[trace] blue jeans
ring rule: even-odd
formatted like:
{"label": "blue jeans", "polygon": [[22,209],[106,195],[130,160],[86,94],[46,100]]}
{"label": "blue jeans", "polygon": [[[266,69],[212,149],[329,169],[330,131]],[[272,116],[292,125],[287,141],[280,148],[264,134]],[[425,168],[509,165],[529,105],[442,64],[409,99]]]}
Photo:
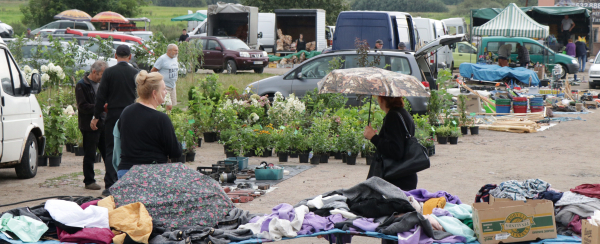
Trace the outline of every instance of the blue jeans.
{"label": "blue jeans", "polygon": [[117,172],[117,176],[119,180],[130,170],[118,170]]}
{"label": "blue jeans", "polygon": [[583,56],[578,57],[579,67],[579,72],[584,72],[587,60],[587,56],[585,55]]}

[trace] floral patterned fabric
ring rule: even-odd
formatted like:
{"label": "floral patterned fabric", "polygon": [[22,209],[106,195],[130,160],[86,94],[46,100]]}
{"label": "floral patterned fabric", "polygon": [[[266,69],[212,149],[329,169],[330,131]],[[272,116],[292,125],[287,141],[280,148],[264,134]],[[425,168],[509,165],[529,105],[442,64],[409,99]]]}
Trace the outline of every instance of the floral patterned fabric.
{"label": "floral patterned fabric", "polygon": [[225,217],[234,205],[216,181],[180,163],[171,163],[167,164],[136,165],[130,169],[128,173],[109,189],[113,196],[117,207],[137,202],[143,203],[156,225],[166,227],[201,226],[214,227],[219,220]]}

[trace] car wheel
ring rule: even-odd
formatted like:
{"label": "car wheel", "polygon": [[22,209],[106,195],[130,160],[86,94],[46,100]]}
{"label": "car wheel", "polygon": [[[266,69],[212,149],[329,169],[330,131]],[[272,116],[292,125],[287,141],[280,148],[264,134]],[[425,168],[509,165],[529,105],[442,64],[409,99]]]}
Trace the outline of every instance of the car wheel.
{"label": "car wheel", "polygon": [[213,69],[213,72],[218,74],[223,73],[224,69],[220,68],[216,69]]}
{"label": "car wheel", "polygon": [[37,174],[38,152],[37,141],[34,135],[30,133],[27,139],[23,153],[23,156],[21,157],[21,161],[15,168],[16,173],[18,178],[25,179],[33,178]]}
{"label": "car wheel", "polygon": [[226,66],[228,75],[229,74],[236,74],[237,72],[237,68],[236,64],[234,60],[228,60]]}
{"label": "car wheel", "polygon": [[567,72],[568,74],[567,66],[563,64],[560,64],[562,68],[561,76],[561,80],[562,79],[566,78]]}
{"label": "car wheel", "polygon": [[260,67],[262,68],[256,68],[255,67],[254,72],[258,74],[262,74],[264,70],[264,67]]}

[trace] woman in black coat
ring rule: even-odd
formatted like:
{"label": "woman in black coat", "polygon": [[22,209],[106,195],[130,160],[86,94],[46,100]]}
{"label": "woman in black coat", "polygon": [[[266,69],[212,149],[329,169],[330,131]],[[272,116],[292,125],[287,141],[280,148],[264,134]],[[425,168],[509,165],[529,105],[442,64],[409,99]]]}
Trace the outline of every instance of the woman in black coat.
{"label": "woman in black coat", "polygon": [[[364,137],[372,142],[376,147],[376,158],[385,158],[400,162],[403,158],[405,145],[407,136],[405,128],[400,117],[401,115],[409,132],[414,136],[415,130],[415,126],[412,117],[404,108],[404,103],[402,97],[386,97],[378,96],[379,107],[386,113],[381,130],[378,135],[370,125],[365,128],[364,133]],[[384,179],[405,191],[416,189],[418,180],[416,173],[411,173],[401,178],[395,179]],[[374,172],[380,172],[372,168],[378,164],[372,164],[369,171],[368,178],[375,176],[383,178],[383,175],[374,175]]]}

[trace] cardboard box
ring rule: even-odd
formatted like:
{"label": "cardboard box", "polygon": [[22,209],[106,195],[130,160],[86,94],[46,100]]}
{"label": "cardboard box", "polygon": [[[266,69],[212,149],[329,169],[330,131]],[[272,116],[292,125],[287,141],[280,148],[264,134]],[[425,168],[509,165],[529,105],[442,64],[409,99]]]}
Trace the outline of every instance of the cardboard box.
{"label": "cardboard box", "polygon": [[581,235],[582,239],[582,244],[596,244],[600,243],[600,226],[595,226],[590,223],[587,219],[583,219],[582,222],[582,231]]}
{"label": "cardboard box", "polygon": [[488,244],[509,243],[536,240],[537,238],[544,239],[553,239],[557,237],[555,221],[554,208],[552,201],[546,200],[512,201],[507,201],[504,199],[497,199],[490,197],[490,203],[473,203],[473,215],[474,229],[478,239],[481,244]]}
{"label": "cardboard box", "polygon": [[[468,113],[481,113],[482,111],[481,101],[479,96],[473,94],[464,95],[466,96],[466,108]],[[460,100],[458,100],[459,105],[460,107]]]}

